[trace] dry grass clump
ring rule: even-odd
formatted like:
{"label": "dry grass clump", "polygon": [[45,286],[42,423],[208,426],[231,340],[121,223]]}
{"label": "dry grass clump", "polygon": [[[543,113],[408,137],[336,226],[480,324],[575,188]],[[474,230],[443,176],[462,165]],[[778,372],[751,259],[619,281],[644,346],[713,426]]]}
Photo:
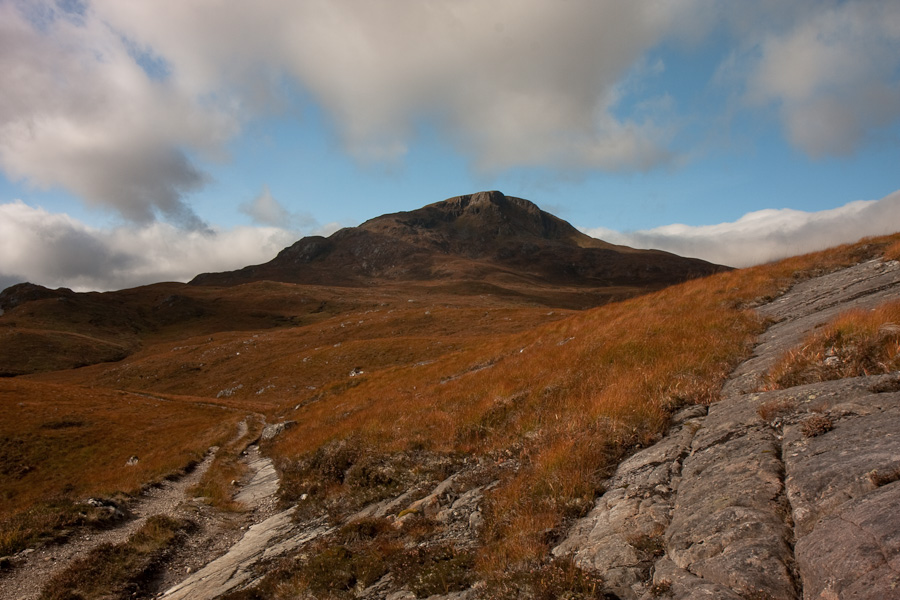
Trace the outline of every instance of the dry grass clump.
{"label": "dry grass clump", "polygon": [[499,600],[517,600],[521,598],[532,598],[536,600],[555,600],[559,598],[565,598],[573,600],[610,599],[617,597],[604,591],[604,582],[596,573],[583,570],[577,566],[570,557],[561,557],[552,559],[545,559],[523,568],[504,572],[496,573],[487,582],[486,597]]}
{"label": "dry grass clump", "polygon": [[366,505],[390,497],[397,496],[413,488],[425,490],[459,470],[462,461],[461,457],[415,449],[403,452],[387,452],[379,450],[360,436],[354,435],[347,438],[332,441],[300,459],[280,458],[276,463],[281,476],[279,494],[283,505],[298,504],[296,518],[302,520],[327,515],[334,521],[338,521]]}
{"label": "dry grass clump", "polygon": [[247,467],[241,460],[242,453],[252,442],[259,438],[264,426],[262,419],[254,415],[246,417],[247,429],[245,434],[234,437],[226,442],[218,449],[211,465],[199,482],[188,491],[195,497],[203,497],[212,505],[222,510],[237,511],[244,508],[241,504],[233,501],[234,487],[232,482],[237,481],[244,477],[247,471]]}
{"label": "dry grass clump", "polygon": [[816,382],[850,377],[888,373],[900,369],[900,301],[890,301],[870,311],[854,310],[841,314],[816,333],[807,338],[801,346],[790,351],[772,368],[767,379],[769,387],[784,388]]}
{"label": "dry grass clump", "polygon": [[393,586],[409,589],[419,598],[467,589],[474,581],[474,554],[472,550],[458,547],[446,541],[424,543],[419,537],[422,527],[404,527],[400,529],[386,519],[368,518],[345,525],[332,534],[305,547],[299,556],[283,561],[256,588],[226,595],[224,600],[245,600],[306,597],[325,598],[355,598],[363,590],[390,574]]}
{"label": "dry grass clump", "polygon": [[762,403],[757,409],[757,413],[764,422],[772,422],[777,418],[793,412],[797,407],[797,403],[795,399],[791,398],[776,398]]}
{"label": "dry grass clump", "polygon": [[880,469],[873,470],[867,474],[869,479],[873,486],[880,487],[900,480],[900,465],[896,465],[896,466]]}
{"label": "dry grass clump", "polygon": [[900,241],[895,241],[888,246],[884,251],[883,254],[885,260],[900,260]]}
{"label": "dry grass clump", "polygon": [[0,522],[0,556],[12,555],[28,546],[65,541],[76,529],[105,529],[113,526],[121,521],[125,514],[125,505],[121,503],[122,498],[105,501],[103,505],[94,505],[67,498],[57,498],[37,503],[26,510],[8,515]]}
{"label": "dry grass clump", "polygon": [[151,516],[125,543],[102,545],[83,558],[78,559],[48,581],[41,592],[40,600],[63,600],[124,599],[147,594],[146,586],[165,551],[174,544],[179,535],[193,527],[192,523],[160,515]]}
{"label": "dry grass clump", "polygon": [[801,431],[804,436],[808,438],[818,436],[831,431],[834,427],[833,421],[828,417],[824,415],[814,415],[804,420],[801,424]]}

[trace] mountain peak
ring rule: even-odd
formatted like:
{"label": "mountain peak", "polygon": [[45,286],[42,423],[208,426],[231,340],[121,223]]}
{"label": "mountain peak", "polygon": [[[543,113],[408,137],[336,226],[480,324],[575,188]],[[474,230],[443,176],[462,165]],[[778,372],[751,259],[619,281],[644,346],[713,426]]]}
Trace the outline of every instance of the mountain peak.
{"label": "mountain peak", "polygon": [[383,215],[369,220],[357,227],[344,228],[327,238],[315,236],[301,239],[268,263],[229,273],[199,275],[191,283],[203,285],[231,285],[266,279],[285,282],[353,286],[405,281],[434,282],[465,281],[492,282],[504,286],[560,286],[581,289],[611,290],[652,289],[721,270],[719,266],[658,251],[637,250],[607,243],[584,234],[567,222],[542,210],[530,201],[492,190],[454,197],[414,210]]}
{"label": "mountain peak", "polygon": [[612,247],[583,234],[566,222],[544,211],[528,200],[505,195],[499,191],[484,191],[471,194],[458,196],[411,211],[389,214],[372,219],[361,225],[360,229],[404,239],[418,245],[425,243],[445,252],[460,253],[469,256],[492,254],[497,250],[497,246],[512,242],[521,243],[537,243],[560,242],[581,247]]}

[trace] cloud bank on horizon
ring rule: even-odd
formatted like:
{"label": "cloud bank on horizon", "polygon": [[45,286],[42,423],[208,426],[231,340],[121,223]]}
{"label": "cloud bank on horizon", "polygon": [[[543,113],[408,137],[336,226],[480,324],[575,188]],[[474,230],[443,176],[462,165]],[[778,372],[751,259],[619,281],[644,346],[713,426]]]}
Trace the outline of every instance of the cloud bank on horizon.
{"label": "cloud bank on horizon", "polygon": [[654,248],[730,266],[742,268],[857,241],[861,238],[896,233],[900,222],[900,189],[881,200],[858,200],[834,209],[812,212],[784,209],[767,209],[748,213],[735,222],[704,226],[670,225],[643,231],[619,232],[603,228],[582,228],[585,233],[612,243],[640,248]]}
{"label": "cloud bank on horizon", "polygon": [[164,281],[188,281],[200,272],[233,270],[242,266],[269,261],[280,250],[296,241],[296,233],[275,227],[242,227],[226,231],[204,230],[186,231],[167,223],[157,222],[147,226],[125,225],[107,229],[93,228],[65,214],[53,214],[18,201],[0,205],[0,290],[25,280],[49,287],[68,287],[77,291],[105,291]]}
{"label": "cloud bank on horizon", "polygon": [[[255,122],[270,116],[305,112],[312,105],[328,117],[344,151],[363,163],[402,164],[424,131],[433,131],[478,173],[537,168],[575,174],[598,171],[612,173],[676,169],[693,158],[717,126],[738,111],[769,111],[794,151],[811,158],[848,156],[881,137],[900,117],[900,4],[893,0],[807,0],[743,3],[720,0],[637,0],[632,2],[515,0],[369,0],[311,0],[297,3],[158,0],[0,0],[0,169],[8,180],[35,189],[69,191],[88,206],[114,214],[125,224],[102,230],[58,213],[45,213],[41,231],[63,251],[72,242],[80,252],[40,266],[38,250],[30,260],[0,256],[0,283],[19,277],[64,283],[77,287],[130,285],[140,280],[124,272],[178,279],[188,276],[166,265],[177,262],[199,271],[223,268],[224,262],[199,263],[162,256],[162,247],[209,254],[235,236],[249,241],[250,228],[224,230],[199,214],[191,199],[210,184],[212,169],[233,159],[235,141]],[[717,35],[730,40],[709,84],[730,98],[718,114],[686,115],[674,109],[672,95],[649,83],[672,66],[651,52],[660,48],[690,49]],[[255,240],[286,240],[283,231],[308,232],[318,227],[312,215],[287,209],[266,189],[237,207],[257,228]],[[4,245],[36,235],[27,205],[3,204]],[[679,234],[699,249],[700,238],[729,230],[724,225],[698,231],[673,227],[632,234],[672,245]],[[85,263],[91,255],[118,275],[105,279]],[[116,236],[150,244],[143,259]],[[815,216],[779,213],[779,222],[817,220]],[[163,244],[179,230],[193,245]],[[762,215],[749,215],[731,226],[747,228]],[[260,260],[251,252],[242,262]]]}
{"label": "cloud bank on horizon", "polygon": [[[0,290],[26,280],[49,287],[67,287],[80,291],[121,289],[161,281],[188,281],[201,272],[232,270],[270,260],[278,251],[296,241],[298,233],[272,225],[264,227],[243,227],[225,231],[185,231],[163,222],[141,227],[127,225],[111,229],[94,229],[66,215],[51,214],[18,202],[0,205]],[[736,267],[746,267],[851,242],[866,236],[894,233],[900,220],[900,190],[876,201],[855,201],[835,209],[813,212],[768,209],[747,214],[736,222],[707,226],[672,225],[645,231],[621,232],[600,228],[581,228],[585,233],[612,243],[641,248],[653,248]],[[284,216],[284,211],[265,189],[256,201],[258,212]],[[334,223],[316,230],[316,234],[327,235],[338,229]]]}

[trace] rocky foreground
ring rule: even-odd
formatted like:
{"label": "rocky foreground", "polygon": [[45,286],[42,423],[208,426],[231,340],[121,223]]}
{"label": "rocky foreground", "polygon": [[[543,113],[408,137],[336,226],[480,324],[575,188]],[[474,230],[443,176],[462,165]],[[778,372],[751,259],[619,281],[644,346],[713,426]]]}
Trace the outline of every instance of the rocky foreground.
{"label": "rocky foreground", "polygon": [[709,407],[693,406],[677,414],[669,434],[660,442],[637,453],[621,464],[592,512],[575,526],[567,539],[554,549],[555,556],[573,555],[580,566],[599,572],[612,592],[622,599],[674,598],[679,599],[900,599],[900,373],[827,382],[761,393],[763,376],[784,351],[798,344],[813,330],[847,308],[870,308],[886,300],[900,298],[900,264],[873,261],[799,284],[780,298],[758,310],[776,322],[762,337],[754,356],[739,367],[725,387],[721,401]]}

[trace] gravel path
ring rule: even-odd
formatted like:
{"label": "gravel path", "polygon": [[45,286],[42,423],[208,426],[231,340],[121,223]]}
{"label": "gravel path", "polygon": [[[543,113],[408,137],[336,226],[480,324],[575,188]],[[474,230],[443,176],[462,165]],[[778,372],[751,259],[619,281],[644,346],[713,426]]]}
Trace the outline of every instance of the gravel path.
{"label": "gravel path", "polygon": [[135,518],[110,530],[85,532],[62,545],[52,545],[18,555],[16,568],[0,578],[0,600],[32,600],[38,598],[43,584],[70,564],[76,558],[87,554],[102,544],[115,544],[123,542],[141,526],[149,516],[160,514],[175,515],[180,504],[184,503],[186,490],[198,483],[213,461],[216,449],[212,448],[201,463],[189,473],[177,480],[164,482],[146,491],[130,509]]}

